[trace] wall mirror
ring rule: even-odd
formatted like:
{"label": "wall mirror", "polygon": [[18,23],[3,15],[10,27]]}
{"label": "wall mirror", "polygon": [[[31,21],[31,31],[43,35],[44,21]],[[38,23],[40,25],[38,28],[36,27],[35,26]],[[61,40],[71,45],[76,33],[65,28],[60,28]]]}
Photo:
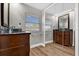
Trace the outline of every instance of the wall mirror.
{"label": "wall mirror", "polygon": [[64,30],[62,29],[66,30],[64,29],[69,29],[69,14],[64,14],[66,15],[60,16],[58,18],[58,29]]}
{"label": "wall mirror", "polygon": [[[1,3],[1,26],[5,27],[9,27],[9,3]],[[8,7],[7,8],[7,6],[8,6]]]}

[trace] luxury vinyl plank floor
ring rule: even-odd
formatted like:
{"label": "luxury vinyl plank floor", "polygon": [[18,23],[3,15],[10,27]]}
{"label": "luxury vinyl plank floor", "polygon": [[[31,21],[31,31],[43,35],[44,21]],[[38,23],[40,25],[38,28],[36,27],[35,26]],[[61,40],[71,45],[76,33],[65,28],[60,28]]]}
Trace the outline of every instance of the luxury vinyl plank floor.
{"label": "luxury vinyl plank floor", "polygon": [[44,47],[41,46],[33,48],[30,49],[30,56],[74,56],[75,55],[74,51],[75,53],[74,47],[68,47],[64,46],[54,43],[49,43],[51,44],[46,44],[46,46]]}

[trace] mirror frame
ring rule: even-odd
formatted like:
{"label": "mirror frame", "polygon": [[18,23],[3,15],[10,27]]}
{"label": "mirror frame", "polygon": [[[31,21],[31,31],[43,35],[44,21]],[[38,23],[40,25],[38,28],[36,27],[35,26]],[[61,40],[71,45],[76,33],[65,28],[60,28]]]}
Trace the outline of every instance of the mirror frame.
{"label": "mirror frame", "polygon": [[69,18],[69,14],[64,14],[66,15],[59,16],[58,19],[58,28],[60,31],[59,23],[60,17],[65,17],[63,16],[68,15],[68,19],[67,17],[68,21],[68,28],[64,28],[66,29],[70,29],[70,23]]}

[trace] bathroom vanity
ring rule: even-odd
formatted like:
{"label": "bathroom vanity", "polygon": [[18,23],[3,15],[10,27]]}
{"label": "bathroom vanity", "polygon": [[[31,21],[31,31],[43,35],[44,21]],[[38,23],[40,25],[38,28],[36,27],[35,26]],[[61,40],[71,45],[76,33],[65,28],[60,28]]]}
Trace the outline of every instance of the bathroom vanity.
{"label": "bathroom vanity", "polygon": [[60,44],[64,46],[72,46],[73,40],[73,29],[70,29],[70,23],[69,14],[64,14],[66,15],[59,16],[58,19],[58,29],[54,29],[53,32],[53,38],[54,42]]}
{"label": "bathroom vanity", "polygon": [[[16,26],[13,25],[13,26],[10,26],[11,24],[10,24],[10,17],[11,15],[10,15],[10,7],[11,7],[9,3],[8,4],[6,4],[7,8],[6,8],[4,3],[1,3],[1,26],[0,26],[0,56],[29,56],[29,53],[30,53],[30,32],[24,32],[21,30],[22,28],[18,29],[18,27],[16,28]],[[21,23],[18,24],[19,26],[21,26]],[[5,14],[7,15],[5,16]],[[5,12],[6,11],[6,12]],[[7,13],[7,14],[6,13]]]}
{"label": "bathroom vanity", "polygon": [[17,32],[15,33],[0,33],[0,56],[29,56],[30,50],[30,33],[21,32]]}
{"label": "bathroom vanity", "polygon": [[55,29],[53,31],[53,38],[54,42],[60,44],[64,46],[72,46],[73,40],[73,30],[67,30],[63,31]]}

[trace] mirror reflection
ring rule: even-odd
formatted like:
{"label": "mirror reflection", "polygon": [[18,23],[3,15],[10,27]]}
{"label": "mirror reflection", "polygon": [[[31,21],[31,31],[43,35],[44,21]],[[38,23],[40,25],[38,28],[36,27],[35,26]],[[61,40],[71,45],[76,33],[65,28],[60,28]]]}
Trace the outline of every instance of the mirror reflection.
{"label": "mirror reflection", "polygon": [[67,15],[60,16],[58,19],[58,20],[59,24],[58,22],[59,29],[69,29],[69,14],[65,14]]}

